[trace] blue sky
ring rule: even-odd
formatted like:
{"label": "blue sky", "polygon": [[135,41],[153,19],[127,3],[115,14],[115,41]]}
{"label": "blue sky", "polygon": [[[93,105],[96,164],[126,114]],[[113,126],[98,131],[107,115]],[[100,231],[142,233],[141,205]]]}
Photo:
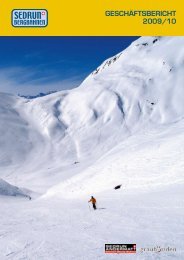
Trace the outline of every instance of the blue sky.
{"label": "blue sky", "polygon": [[0,91],[17,94],[32,95],[42,92],[46,92],[52,90],[70,89],[78,86],[85,78],[90,73],[106,59],[116,54],[129,46],[131,42],[137,39],[139,37],[0,37]]}

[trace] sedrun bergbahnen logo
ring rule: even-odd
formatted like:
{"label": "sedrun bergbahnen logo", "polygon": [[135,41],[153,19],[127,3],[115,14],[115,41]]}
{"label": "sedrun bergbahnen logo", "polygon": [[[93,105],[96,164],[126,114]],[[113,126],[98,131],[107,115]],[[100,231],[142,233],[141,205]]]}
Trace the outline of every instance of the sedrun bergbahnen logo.
{"label": "sedrun bergbahnen logo", "polygon": [[12,26],[17,27],[46,27],[48,24],[48,11],[45,9],[14,9],[12,12],[11,20],[12,24]]}
{"label": "sedrun bergbahnen logo", "polygon": [[132,253],[136,253],[136,244],[105,244],[105,253],[111,253],[115,254],[114,253],[118,254],[122,253],[124,254],[127,253],[125,254],[129,253],[128,254]]}

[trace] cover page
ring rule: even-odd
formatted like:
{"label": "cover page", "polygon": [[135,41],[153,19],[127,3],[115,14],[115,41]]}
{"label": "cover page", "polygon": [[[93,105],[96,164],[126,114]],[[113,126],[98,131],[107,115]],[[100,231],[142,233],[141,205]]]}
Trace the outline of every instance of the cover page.
{"label": "cover page", "polygon": [[106,260],[110,259],[149,260],[184,260],[184,74],[184,7],[182,0],[96,0],[90,1],[78,0],[59,1],[23,0],[9,1],[5,0],[0,3],[0,260]]}

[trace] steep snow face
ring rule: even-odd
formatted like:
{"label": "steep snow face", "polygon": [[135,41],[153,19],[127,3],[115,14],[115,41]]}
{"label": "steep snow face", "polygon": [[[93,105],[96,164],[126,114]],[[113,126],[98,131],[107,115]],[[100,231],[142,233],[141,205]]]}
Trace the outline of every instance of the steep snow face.
{"label": "steep snow face", "polygon": [[82,83],[80,87],[69,92],[63,92],[41,99],[37,99],[31,103],[31,112],[37,122],[40,117],[40,128],[48,138],[55,139],[62,151],[61,157],[63,153],[68,157],[69,153],[80,160],[93,154],[99,155],[105,152],[121,140],[146,125],[159,124],[166,124],[175,122],[181,119],[184,114],[184,105],[183,101],[184,89],[183,85],[184,79],[184,37],[143,37],[136,41],[126,50],[114,57],[106,61]]}
{"label": "steep snow face", "polygon": [[89,86],[102,85],[117,95],[121,101],[121,106],[126,118],[127,125],[132,129],[132,125],[136,123],[140,120],[148,120],[158,124],[163,123],[170,123],[180,119],[183,115],[184,111],[183,97],[184,91],[183,85],[184,79],[184,37],[142,37],[135,42],[127,49],[121,53],[105,62],[83,82],[82,86],[84,87]]}
{"label": "steep snow face", "polygon": [[136,41],[126,50],[106,61],[83,82],[80,87],[73,90],[60,92],[33,100],[27,100],[1,94],[1,118],[0,131],[1,141],[0,162],[2,174],[11,165],[16,164],[21,167],[17,171],[29,173],[29,177],[39,171],[42,176],[50,176],[48,169],[58,169],[57,172],[61,171],[61,166],[71,165],[75,162],[83,162],[90,158],[90,162],[100,157],[123,140],[141,130],[147,128],[171,124],[182,119],[184,114],[184,105],[183,101],[184,91],[184,37],[142,37]]}

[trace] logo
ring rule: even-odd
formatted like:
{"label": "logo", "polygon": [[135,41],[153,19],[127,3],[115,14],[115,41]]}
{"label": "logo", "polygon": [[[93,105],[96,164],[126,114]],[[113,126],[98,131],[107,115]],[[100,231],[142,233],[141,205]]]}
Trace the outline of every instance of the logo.
{"label": "logo", "polygon": [[48,24],[48,11],[45,9],[14,9],[12,12],[12,26],[17,27],[46,27]]}
{"label": "logo", "polygon": [[136,253],[136,244],[105,244],[105,253],[115,253],[119,254],[120,253]]}
{"label": "logo", "polygon": [[145,252],[158,253],[172,252],[176,252],[176,248],[174,247],[167,246],[169,247],[167,247],[156,246],[152,247],[148,247],[142,248],[140,249],[141,253]]}

